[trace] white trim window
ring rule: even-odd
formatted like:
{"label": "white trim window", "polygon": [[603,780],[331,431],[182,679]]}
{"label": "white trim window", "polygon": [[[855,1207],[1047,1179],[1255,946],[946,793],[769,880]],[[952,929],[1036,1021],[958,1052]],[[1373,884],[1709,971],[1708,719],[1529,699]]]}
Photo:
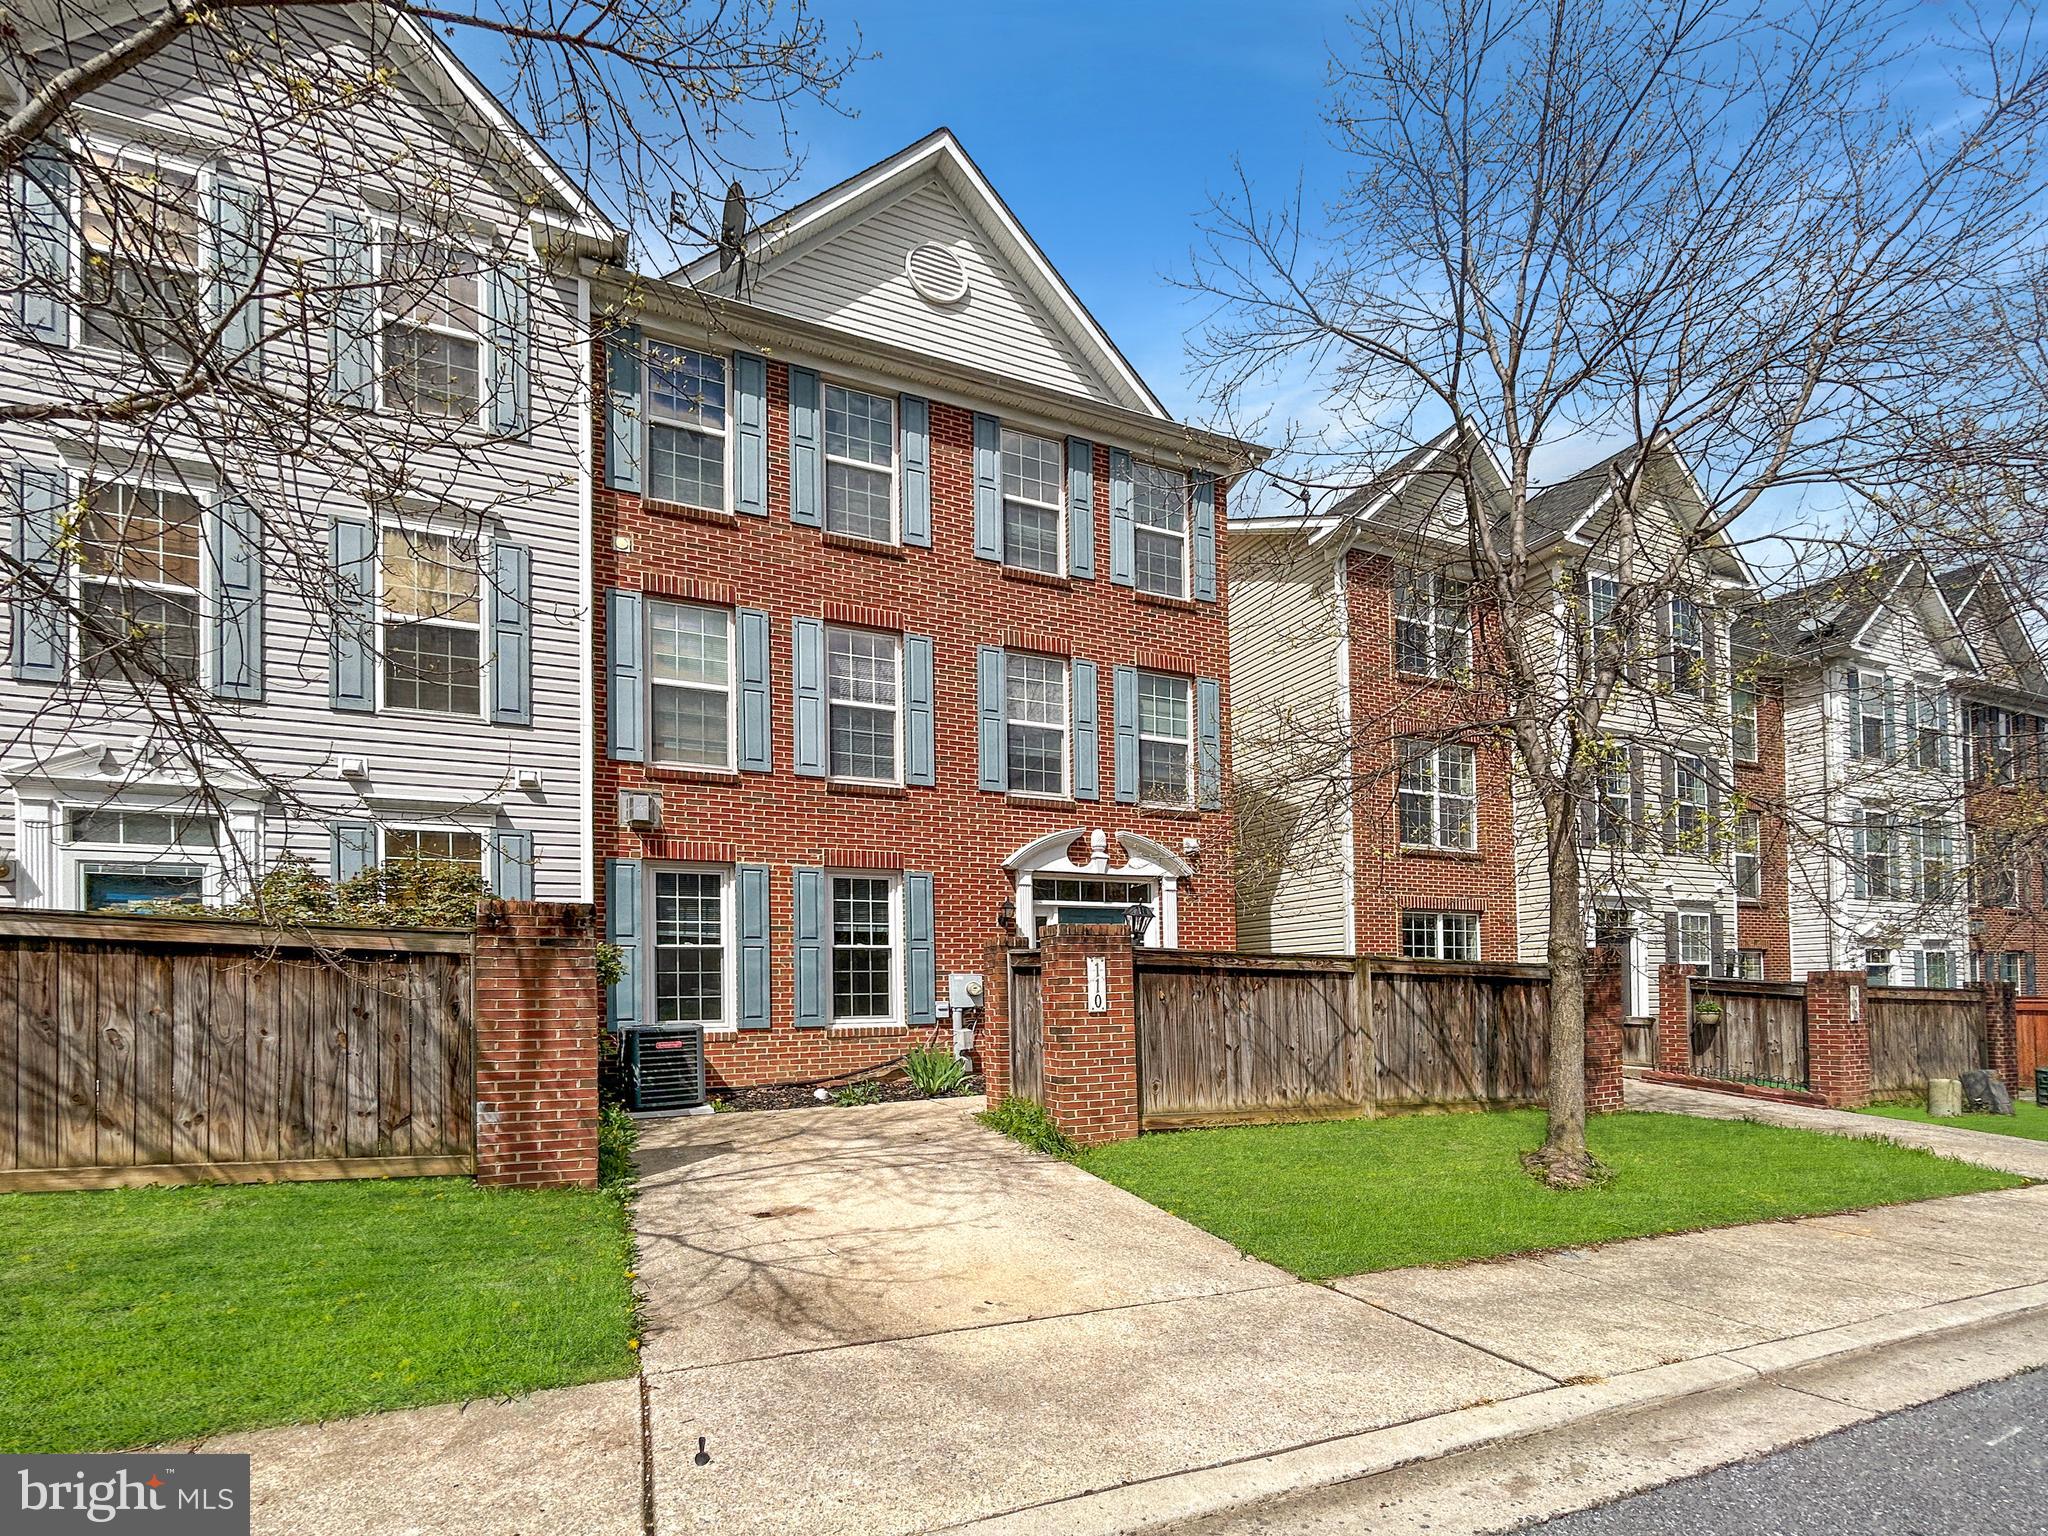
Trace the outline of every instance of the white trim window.
{"label": "white trim window", "polygon": [[1008,652],[1004,658],[1006,787],[1010,793],[1058,798],[1067,796],[1068,666],[1061,658],[1026,652]]}
{"label": "white trim window", "polygon": [[1919,685],[1910,690],[1912,734],[1909,750],[1912,766],[1925,772],[1938,772],[1941,766],[1942,744],[1941,720],[1945,708],[1944,691],[1939,685]]}
{"label": "white trim window", "polygon": [[1133,571],[1136,590],[1154,595],[1182,599],[1188,597],[1190,482],[1188,473],[1141,461],[1133,461]]}
{"label": "white trim window", "polygon": [[1400,847],[1411,849],[1433,849],[1458,852],[1476,852],[1476,749],[1466,744],[1405,740],[1400,743],[1401,765],[1397,796]]}
{"label": "white trim window", "polygon": [[1738,682],[1732,685],[1730,692],[1731,747],[1735,762],[1754,764],[1759,761],[1759,701],[1754,683]]}
{"label": "white trim window", "polygon": [[76,876],[78,909],[94,913],[145,910],[156,902],[198,902],[204,900],[207,868],[218,864],[221,836],[217,819],[165,811],[70,807],[65,812],[65,849]]}
{"label": "white trim window", "polygon": [[202,508],[199,499],[187,492],[116,481],[90,487],[81,532],[77,574],[80,623],[78,640],[80,672],[94,681],[145,680],[162,675],[196,682],[201,676],[201,574]]}
{"label": "white trim window", "polygon": [[1674,835],[1679,852],[1706,853],[1712,840],[1710,790],[1708,773],[1704,760],[1695,755],[1681,754],[1674,758],[1672,815]]}
{"label": "white trim window", "polygon": [[[1146,907],[1157,919],[1160,909],[1159,881],[1153,880],[1121,879],[1089,876],[1040,875],[1032,882],[1031,945],[1038,947],[1045,927],[1062,923],[1073,925],[1127,924],[1132,906]],[[1147,925],[1145,942],[1151,946],[1162,945],[1161,925],[1155,920]]]}
{"label": "white trim window", "polygon": [[1401,914],[1400,940],[1402,957],[1408,959],[1473,962],[1480,958],[1480,918],[1476,913],[1405,910]]}
{"label": "white trim window", "polygon": [[386,226],[378,243],[382,406],[424,417],[475,423],[484,407],[487,363],[483,307],[485,265],[482,256],[446,236]]}
{"label": "white trim window", "polygon": [[651,500],[717,512],[728,511],[729,420],[726,359],[659,341],[646,341],[646,496]]}
{"label": "white trim window", "polygon": [[735,946],[732,942],[733,874],[731,867],[653,867],[649,883],[651,959],[652,1017],[657,1024],[698,1023],[714,1027],[731,1027]]}
{"label": "white trim window", "polygon": [[1859,670],[1856,675],[1858,687],[1850,696],[1851,707],[1856,711],[1856,734],[1857,756],[1869,761],[1882,761],[1886,754],[1886,699],[1889,686],[1883,674]]}
{"label": "white trim window", "polygon": [[898,964],[901,919],[898,880],[891,876],[861,873],[830,876],[830,1022],[840,1026],[883,1025],[898,1023],[898,1001],[901,992]]}
{"label": "white trim window", "polygon": [[1144,805],[1183,808],[1193,805],[1193,720],[1191,679],[1172,674],[1144,671],[1137,673],[1136,730],[1138,756],[1138,799]]}
{"label": "white trim window", "polygon": [[1863,951],[1863,962],[1866,984],[1872,988],[1893,986],[1894,970],[1894,952],[1887,948],[1868,948]]}
{"label": "white trim window", "polygon": [[379,528],[379,616],[381,705],[385,709],[465,716],[479,716],[483,706],[482,549],[478,538],[453,532],[385,523]]}
{"label": "white trim window", "polygon": [[1596,771],[1594,815],[1594,843],[1599,847],[1622,848],[1627,845],[1631,825],[1634,819],[1633,783],[1627,749],[1615,746],[1605,753]]}
{"label": "white trim window", "polygon": [[729,609],[647,598],[650,759],[655,765],[724,771],[732,768],[732,614]]}
{"label": "white trim window", "polygon": [[1396,577],[1394,601],[1394,656],[1397,673],[1449,680],[1470,671],[1469,583],[1431,571],[1401,570]]}
{"label": "white trim window", "polygon": [[1762,877],[1761,844],[1762,818],[1760,812],[1742,812],[1736,819],[1733,855],[1733,879],[1735,894],[1739,901],[1760,902],[1762,898]]}
{"label": "white trim window", "polygon": [[1916,899],[1936,903],[1948,901],[1953,893],[1953,841],[1948,825],[1937,819],[1924,819],[1908,829],[1909,849],[1913,862],[1911,874],[1913,894]]}
{"label": "white trim window", "polygon": [[1894,855],[1895,820],[1887,810],[1866,807],[1860,814],[1861,843],[1860,858],[1861,889],[1856,893],[1866,899],[1883,901],[1895,895]]}
{"label": "white trim window", "polygon": [[187,359],[200,322],[200,170],[196,164],[168,159],[147,146],[126,145],[116,149],[93,146],[79,193],[80,302],[77,321],[78,343],[179,364]]}
{"label": "white trim window", "polygon": [[881,631],[828,627],[825,634],[828,777],[861,783],[900,784],[902,637]]}
{"label": "white trim window", "polygon": [[1620,602],[1621,586],[1616,578],[1589,573],[1586,579],[1586,619],[1589,635],[1597,645],[1603,633],[1613,631],[1615,626],[1614,611]]}
{"label": "white trim window", "polygon": [[1003,531],[1002,550],[1005,565],[1044,574],[1059,575],[1065,570],[1064,543],[1063,445],[1057,441],[1006,426],[1001,429],[1000,442]]}
{"label": "white trim window", "polygon": [[484,874],[484,835],[480,831],[442,826],[389,826],[381,829],[382,865],[448,864],[456,866],[482,878]]}
{"label": "white trim window", "polygon": [[1711,912],[1698,910],[1682,910],[1677,913],[1677,962],[1685,966],[1712,969],[1714,963],[1713,940],[1713,920]]}
{"label": "white trim window", "polygon": [[828,383],[823,391],[825,481],[824,492],[824,526],[827,532],[882,543],[897,542],[897,501],[895,483],[896,404],[894,399]]}
{"label": "white trim window", "polygon": [[1947,989],[1956,985],[1956,970],[1952,953],[1945,948],[1928,948],[1922,950],[1919,981],[1926,987]]}
{"label": "white trim window", "polygon": [[1692,697],[1704,696],[1706,677],[1705,623],[1701,608],[1693,599],[1682,595],[1673,595],[1669,601],[1668,615],[1671,686],[1675,693]]}

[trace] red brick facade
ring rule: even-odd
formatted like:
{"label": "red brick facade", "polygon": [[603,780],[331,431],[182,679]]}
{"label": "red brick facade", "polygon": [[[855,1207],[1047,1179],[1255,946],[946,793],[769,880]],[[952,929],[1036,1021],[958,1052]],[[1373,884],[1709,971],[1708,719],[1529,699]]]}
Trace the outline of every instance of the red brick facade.
{"label": "red brick facade", "polygon": [[[1136,976],[1129,932],[1119,927],[1079,926],[1049,931],[1043,946],[1043,1103],[1048,1113],[1075,1143],[1084,1147],[1135,1137],[1139,1130],[1139,1092],[1136,1029]],[[1087,974],[1090,961],[1099,962],[1104,978],[1104,1009],[1090,1012]]]}
{"label": "red brick facade", "polygon": [[473,944],[475,1026],[476,1174],[480,1184],[536,1187],[595,1184],[597,1168],[597,1039],[591,1021],[602,1014],[592,913],[588,906],[546,902],[488,901],[480,906]]}
{"label": "red brick facade", "polygon": [[[1986,981],[2009,981],[2024,995],[2037,995],[2048,970],[2048,844],[2043,844],[2042,827],[2048,816],[2043,790],[2028,781],[2032,764],[2023,764],[2018,784],[1998,786],[1975,783],[1965,788],[1965,809],[1977,859],[1984,860],[1991,837],[2008,837],[2014,849],[2011,905],[1973,906],[1970,944],[1978,971]],[[1991,883],[1980,869],[1975,887],[1981,892]],[[2008,976],[2005,956],[2021,957]]]}
{"label": "red brick facade", "polygon": [[1788,887],[1788,857],[1786,829],[1780,810],[1785,805],[1785,752],[1782,686],[1775,680],[1759,680],[1757,707],[1758,760],[1754,763],[1735,762],[1733,769],[1734,789],[1758,813],[1760,821],[1761,895],[1759,900],[1738,899],[1737,944],[1740,949],[1763,951],[1763,979],[1791,981]]}
{"label": "red brick facade", "polygon": [[1624,1075],[1622,1062],[1624,1006],[1623,991],[1623,956],[1617,948],[1602,946],[1588,949],[1584,965],[1585,1009],[1585,1105],[1588,1115],[1619,1112],[1623,1109]]}
{"label": "red brick facade", "polygon": [[1861,972],[1810,972],[1807,977],[1806,1014],[1810,1089],[1833,1108],[1859,1108],[1869,1103],[1873,1092],[1866,979]]}
{"label": "red brick facade", "polygon": [[[1114,667],[1135,665],[1218,681],[1228,720],[1228,668],[1224,616],[1228,541],[1219,486],[1216,530],[1217,602],[1186,602],[1150,597],[1110,582],[1109,424],[1094,440],[1095,579],[1051,579],[1013,571],[973,555],[973,407],[934,398],[930,407],[932,547],[875,546],[792,524],[790,510],[788,364],[767,362],[768,515],[761,517],[694,513],[601,488],[596,492],[593,611],[602,613],[607,588],[764,610],[769,615],[773,772],[684,773],[606,757],[605,633],[596,625],[596,858],[769,865],[771,1027],[711,1034],[708,1052],[714,1086],[810,1081],[892,1059],[913,1042],[904,1029],[794,1028],[793,867],[932,873],[938,994],[944,997],[948,972],[980,972],[1013,883],[1002,861],[1033,840],[1062,829],[1107,830],[1111,878],[1119,873],[1118,832],[1136,832],[1177,852],[1195,838],[1194,872],[1177,890],[1179,944],[1224,949],[1235,944],[1229,817],[1224,811],[1160,811],[1115,801],[1111,685]],[[932,637],[936,786],[876,789],[796,775],[792,723],[792,620],[806,618]],[[1041,800],[986,793],[977,788],[977,649],[995,645],[1094,661],[1100,672],[1099,800]],[[618,827],[618,792],[647,789],[663,795],[662,829],[644,834]],[[595,463],[605,463],[603,411],[594,424]],[[1019,422],[1065,440],[1067,427]]]}

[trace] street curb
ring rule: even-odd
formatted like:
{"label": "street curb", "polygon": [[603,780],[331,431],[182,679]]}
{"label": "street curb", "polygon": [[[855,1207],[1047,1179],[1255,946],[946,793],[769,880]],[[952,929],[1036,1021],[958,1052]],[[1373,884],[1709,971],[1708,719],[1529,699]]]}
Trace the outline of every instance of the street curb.
{"label": "street curb", "polygon": [[1756,1384],[1801,1368],[2035,1313],[2048,1313],[2048,1283],[2036,1283],[1902,1312],[1787,1339],[1752,1345],[1592,1382],[1561,1386],[1260,1456],[1103,1489],[942,1528],[985,1536],[1102,1536],[1153,1530],[1629,1412],[1638,1412],[1706,1393]]}

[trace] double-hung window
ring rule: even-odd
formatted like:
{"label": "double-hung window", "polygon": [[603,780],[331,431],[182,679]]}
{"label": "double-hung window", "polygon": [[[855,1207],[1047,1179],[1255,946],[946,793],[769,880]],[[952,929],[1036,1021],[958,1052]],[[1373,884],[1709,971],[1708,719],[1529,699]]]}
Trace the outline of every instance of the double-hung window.
{"label": "double-hung window", "polygon": [[1464,744],[1404,741],[1400,745],[1402,760],[1397,795],[1400,845],[1406,847],[1468,852],[1476,850],[1476,775],[1475,748]]}
{"label": "double-hung window", "polygon": [[1062,499],[1063,455],[1060,443],[1006,426],[1001,431],[1001,485],[1003,504],[1003,558],[1006,565],[1044,574],[1059,574],[1065,569],[1062,548],[1063,503]]}
{"label": "double-hung window", "polygon": [[1858,684],[1851,696],[1851,706],[1854,713],[1854,738],[1858,757],[1880,762],[1886,755],[1885,678],[1866,671],[1852,674]]}
{"label": "double-hung window", "polygon": [[92,151],[80,200],[82,279],[79,325],[81,342],[171,362],[189,357],[200,321],[199,179],[196,169],[171,164],[144,150],[126,147],[119,152]]}
{"label": "double-hung window", "polygon": [[732,766],[732,619],[731,610],[649,599],[647,604],[649,635],[648,655],[652,761],[663,766],[724,770]]}
{"label": "double-hung window", "polygon": [[1754,684],[1741,681],[1732,686],[1730,694],[1731,734],[1733,756],[1736,761],[1750,765],[1759,761],[1758,697]]}
{"label": "double-hung window", "polygon": [[896,501],[894,487],[895,403],[888,398],[836,385],[824,388],[825,522],[826,531],[877,542],[896,541]]}
{"label": "double-hung window", "polygon": [[1614,611],[1620,600],[1620,582],[1614,578],[1588,574],[1586,612],[1589,635],[1596,647],[1600,644],[1603,637],[1615,631]]}
{"label": "double-hung window", "polygon": [[1949,988],[1955,985],[1954,976],[1955,970],[1951,953],[1942,949],[1928,949],[1922,951],[1920,979],[1923,985],[1932,988]]}
{"label": "double-hung window", "polygon": [[1894,954],[1889,948],[1869,948],[1864,951],[1864,967],[1866,983],[1872,987],[1890,987],[1893,983]]}
{"label": "double-hung window", "polygon": [[1685,966],[1712,969],[1714,963],[1712,914],[1706,911],[1684,910],[1677,913],[1678,963]]}
{"label": "double-hung window", "polygon": [[1977,905],[1985,907],[2018,907],[2021,889],[2015,840],[2010,832],[1994,831],[1981,834],[1977,841]]}
{"label": "double-hung window", "polygon": [[1866,809],[1862,814],[1861,824],[1862,836],[1862,895],[1873,900],[1888,899],[1893,893],[1893,860],[1894,828],[1891,813],[1877,809]]}
{"label": "double-hung window", "polygon": [[421,416],[471,421],[480,415],[484,401],[485,353],[481,308],[484,274],[479,255],[445,238],[393,230],[381,246],[383,266],[381,279],[384,405]]}
{"label": "double-hung window", "polygon": [[1604,755],[1596,773],[1596,790],[1594,835],[1597,846],[1612,848],[1625,847],[1633,817],[1633,789],[1628,758],[1625,749],[1615,748]]}
{"label": "double-hung window", "polygon": [[646,493],[649,499],[697,509],[722,512],[727,510],[728,414],[726,362],[722,357],[656,341],[646,342]]}
{"label": "double-hung window", "polygon": [[484,840],[481,832],[441,827],[389,827],[382,831],[382,863],[386,865],[405,865],[444,864],[453,865],[481,877],[484,865]]}
{"label": "double-hung window", "polygon": [[380,538],[380,646],[384,706],[393,709],[471,715],[480,713],[482,699],[481,554],[477,540],[457,534],[385,525]]}
{"label": "double-hung window", "polygon": [[719,869],[657,868],[651,882],[652,916],[653,1002],[655,1023],[727,1024],[730,895],[730,870]]}
{"label": "double-hung window", "polygon": [[1133,544],[1135,585],[1138,591],[1175,598],[1187,597],[1190,488],[1188,474],[1140,461],[1133,463]]}
{"label": "double-hung window", "polygon": [[1191,681],[1183,676],[1141,671],[1137,677],[1137,729],[1139,798],[1142,804],[1186,807],[1193,803]]}
{"label": "double-hung window", "polygon": [[1452,678],[1470,669],[1469,584],[1434,572],[1403,570],[1397,579],[1395,595],[1394,639],[1396,671],[1434,678]]}
{"label": "double-hung window", "polygon": [[1471,962],[1479,959],[1479,916],[1469,913],[1404,910],[1401,915],[1401,951],[1404,958]]}
{"label": "double-hung window", "polygon": [[1710,793],[1706,767],[1700,758],[1689,755],[1679,755],[1674,762],[1674,795],[1672,813],[1678,850],[1691,853],[1705,852],[1710,841]]}
{"label": "double-hung window", "polygon": [[79,559],[80,659],[83,674],[97,681],[128,679],[140,684],[159,677],[196,681],[200,674],[200,580],[201,508],[189,494],[118,483],[92,487],[83,521]]}
{"label": "double-hung window", "polygon": [[828,628],[825,636],[829,776],[836,779],[892,784],[899,781],[901,642],[898,636],[876,631]]}
{"label": "double-hung window", "polygon": [[1942,689],[1921,686],[1913,691],[1914,711],[1914,737],[1911,750],[1913,766],[1924,771],[1938,771],[1941,765],[1941,720],[1944,707]]}
{"label": "double-hung window", "polygon": [[831,1022],[836,1025],[885,1024],[897,1021],[898,908],[895,883],[890,877],[866,875],[834,875],[831,880],[831,935],[830,954]]}
{"label": "double-hung window", "polygon": [[1004,670],[1007,786],[1012,793],[1058,797],[1066,794],[1068,677],[1066,663],[1058,658],[1012,651],[1006,655]]}
{"label": "double-hung window", "polygon": [[1951,834],[1947,826],[1938,820],[1923,820],[1914,828],[1913,847],[1916,863],[1913,875],[1915,897],[1930,902],[1946,902],[1951,894],[1952,868]]}
{"label": "double-hung window", "polygon": [[1706,677],[1703,616],[1697,603],[1685,596],[1673,596],[1669,603],[1669,622],[1670,676],[1674,692],[1696,698],[1704,693]]}
{"label": "double-hung window", "polygon": [[1755,902],[1762,899],[1761,814],[1756,812],[1744,812],[1738,818],[1735,829],[1733,870],[1735,893],[1739,900]]}

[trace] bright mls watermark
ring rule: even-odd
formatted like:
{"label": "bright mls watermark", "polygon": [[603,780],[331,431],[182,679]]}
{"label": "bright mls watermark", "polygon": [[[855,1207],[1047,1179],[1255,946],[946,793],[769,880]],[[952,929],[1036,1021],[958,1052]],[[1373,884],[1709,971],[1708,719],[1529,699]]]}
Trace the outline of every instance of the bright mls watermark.
{"label": "bright mls watermark", "polygon": [[152,1536],[249,1536],[250,1457],[224,1454],[124,1455],[0,1456],[0,1521],[0,1530],[11,1536],[73,1536],[79,1532],[148,1533]]}

